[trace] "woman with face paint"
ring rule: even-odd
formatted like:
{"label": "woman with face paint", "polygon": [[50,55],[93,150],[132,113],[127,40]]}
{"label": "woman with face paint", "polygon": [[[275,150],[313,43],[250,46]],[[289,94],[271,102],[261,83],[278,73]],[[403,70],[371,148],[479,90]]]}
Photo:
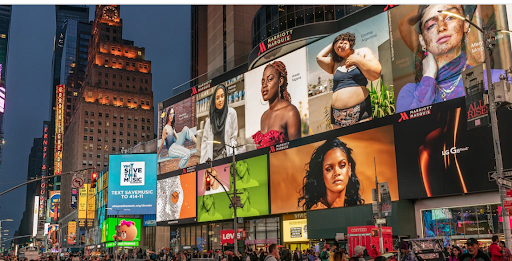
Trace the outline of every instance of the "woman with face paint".
{"label": "woman with face paint", "polygon": [[[469,23],[448,14],[444,14],[437,11],[447,11],[471,19],[462,5],[421,5],[418,9],[417,14],[408,19],[408,24],[413,27],[418,34],[418,39],[421,50],[419,55],[422,60],[420,66],[422,74],[421,80],[416,83],[408,83],[401,89],[397,98],[397,112],[401,112],[464,96],[465,92],[462,77],[462,72],[471,67],[465,50],[468,34],[471,28]],[[407,34],[412,31],[402,26],[399,31],[403,40],[414,53],[416,47],[411,44],[415,36]],[[492,82],[499,82],[499,76],[505,71],[492,69]],[[484,72],[485,83],[488,77]],[[485,47],[483,51],[489,51]]]}
{"label": "woman with face paint", "polygon": [[337,128],[349,126],[362,121],[370,120],[372,115],[371,98],[366,87],[368,80],[374,81],[380,78],[382,67],[379,61],[370,49],[366,47],[355,49],[355,34],[347,32],[337,36],[332,43],[325,47],[316,57],[318,65],[326,72],[333,75],[333,92],[331,104],[331,124],[333,128]]}
{"label": "woman with face paint", "polygon": [[[209,116],[206,120],[201,146],[201,154],[200,163],[204,163],[209,159],[214,160],[223,158],[232,155],[232,148],[225,145],[235,146],[237,145],[238,127],[237,115],[235,109],[228,107],[227,102],[227,89],[224,84],[219,84],[215,89],[212,95],[213,97],[213,101],[210,106]],[[206,141],[211,141],[213,140],[221,142],[223,144],[218,144]]]}
{"label": "woman with face paint", "polygon": [[301,190],[301,196],[298,200],[298,206],[306,210],[324,209],[329,208],[365,204],[359,192],[360,188],[360,183],[356,173],[356,164],[352,156],[352,149],[348,148],[346,144],[337,138],[328,140],[314,151],[310,161],[307,167],[306,174],[303,180],[303,186]]}
{"label": "woman with face paint", "polygon": [[261,130],[254,134],[252,137],[258,149],[296,139],[301,137],[301,121],[299,111],[291,102],[291,97],[287,89],[288,84],[286,67],[282,61],[276,61],[267,65],[264,70],[262,78],[262,83],[261,92],[263,100],[269,104],[269,109],[265,111],[261,117],[260,126]]}

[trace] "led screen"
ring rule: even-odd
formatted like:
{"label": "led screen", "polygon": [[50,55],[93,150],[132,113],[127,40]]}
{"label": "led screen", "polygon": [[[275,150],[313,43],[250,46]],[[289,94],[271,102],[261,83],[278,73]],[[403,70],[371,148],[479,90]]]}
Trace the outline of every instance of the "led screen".
{"label": "led screen", "polygon": [[166,221],[162,224],[173,224],[194,222],[196,215],[196,173],[194,172],[167,177],[158,180],[157,189],[158,193],[157,202],[157,213],[156,218],[157,222],[161,222]]}
{"label": "led screen", "polygon": [[218,193],[222,193],[230,190],[230,164],[221,165],[198,171],[197,180],[197,195],[200,196],[209,195]]}
{"label": "led screen", "polygon": [[[102,242],[108,242],[115,241],[117,236],[116,233],[116,226],[119,226],[121,236],[117,239],[124,242],[136,242],[140,241],[140,236],[141,224],[140,219],[126,218],[108,218],[103,222],[102,231]],[[131,244],[125,244],[126,246]]]}

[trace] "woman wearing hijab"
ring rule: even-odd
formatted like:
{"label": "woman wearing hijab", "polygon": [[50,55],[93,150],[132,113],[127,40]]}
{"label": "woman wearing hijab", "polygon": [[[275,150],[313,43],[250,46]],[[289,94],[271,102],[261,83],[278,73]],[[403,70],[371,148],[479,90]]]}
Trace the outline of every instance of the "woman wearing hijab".
{"label": "woman wearing hijab", "polygon": [[[201,154],[200,163],[204,163],[209,159],[214,160],[226,157],[232,154],[232,149],[226,145],[234,146],[238,145],[236,139],[238,135],[238,124],[236,111],[234,109],[227,106],[227,100],[226,98],[227,90],[224,84],[219,84],[214,91],[212,95],[214,100],[210,105],[209,116],[206,121],[203,134],[201,146]],[[213,140],[221,142],[221,144],[214,143],[206,141],[213,141]]]}

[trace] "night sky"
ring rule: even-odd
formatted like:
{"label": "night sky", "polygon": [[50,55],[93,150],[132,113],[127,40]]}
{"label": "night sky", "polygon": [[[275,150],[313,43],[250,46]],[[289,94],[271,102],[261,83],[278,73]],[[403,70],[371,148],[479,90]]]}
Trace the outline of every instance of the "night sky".
{"label": "night sky", "polygon": [[[55,6],[46,5],[44,6],[13,6],[10,32],[6,89],[7,89],[4,122],[5,143],[2,154],[3,160],[0,171],[0,191],[4,191],[27,180],[28,158],[34,138],[41,137],[43,120],[49,120],[51,97],[52,60],[55,30]],[[123,21],[123,38],[134,41],[135,45],[146,48],[146,59],[151,61],[155,114],[156,118],[157,104],[173,95],[172,88],[190,80],[190,6],[148,6],[122,5],[120,14]],[[5,239],[12,236],[19,225],[25,208],[26,189],[23,187],[0,197],[0,219],[13,218],[14,222],[2,222],[3,230],[9,230],[9,236],[1,236]],[[95,6],[90,6],[90,21],[94,18]]]}

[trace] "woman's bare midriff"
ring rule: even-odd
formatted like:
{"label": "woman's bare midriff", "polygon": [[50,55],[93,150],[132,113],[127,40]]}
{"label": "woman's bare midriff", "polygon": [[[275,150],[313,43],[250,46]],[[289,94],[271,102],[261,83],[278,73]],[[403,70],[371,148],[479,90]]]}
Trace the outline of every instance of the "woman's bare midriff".
{"label": "woman's bare midriff", "polygon": [[366,86],[355,86],[353,87],[347,87],[340,89],[333,93],[331,106],[336,109],[344,109],[352,107],[363,102],[368,94],[368,90],[367,90]]}

